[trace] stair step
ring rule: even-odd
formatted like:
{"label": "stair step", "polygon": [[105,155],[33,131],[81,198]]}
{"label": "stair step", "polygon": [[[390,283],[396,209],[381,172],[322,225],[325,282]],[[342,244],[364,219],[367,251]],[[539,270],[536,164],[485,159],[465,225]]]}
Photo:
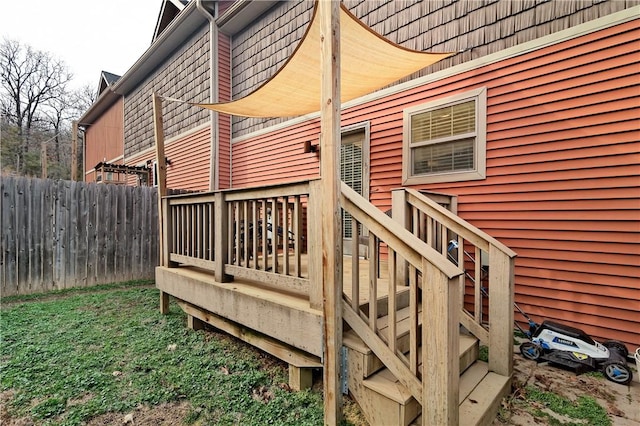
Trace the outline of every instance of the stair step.
{"label": "stair step", "polygon": [[[352,331],[347,331],[343,337],[343,345],[364,355],[365,355],[365,362],[363,374],[363,378],[367,378],[384,368],[384,365],[375,355],[359,336]],[[460,373],[464,372],[469,366],[473,364],[478,357],[479,350],[478,341],[475,337],[467,334],[461,333],[459,338],[460,358]],[[417,355],[421,358],[421,352]]]}
{"label": "stair step", "polygon": [[471,366],[461,375],[459,383],[459,401],[464,401],[488,373],[488,363],[481,361],[477,361]]}
{"label": "stair step", "polygon": [[470,425],[487,425],[491,423],[497,414],[503,397],[510,392],[511,377],[499,375],[490,371],[464,400],[460,405],[459,418],[459,424]]}
{"label": "stair step", "polygon": [[[460,377],[459,394],[460,401],[459,410],[459,425],[482,426],[491,424],[497,413],[503,397],[509,393],[510,389],[510,378],[492,372],[488,372],[488,366],[486,362],[478,361]],[[422,423],[422,417],[420,414],[411,424],[411,426],[420,426]]]}
{"label": "stair step", "polygon": [[[403,384],[402,385],[387,368],[384,368],[363,380],[364,386],[379,393],[384,396],[401,404],[406,404],[409,400],[413,399],[410,393]],[[478,341],[474,337],[464,334],[459,334],[459,341],[460,365],[460,372],[467,370],[468,367],[474,363],[477,358],[478,348]],[[419,369],[422,369],[420,364]]]}

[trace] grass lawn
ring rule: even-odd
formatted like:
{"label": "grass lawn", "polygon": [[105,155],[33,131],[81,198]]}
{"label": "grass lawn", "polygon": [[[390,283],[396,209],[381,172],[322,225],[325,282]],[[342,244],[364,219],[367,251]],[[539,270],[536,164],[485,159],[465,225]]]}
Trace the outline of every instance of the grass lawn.
{"label": "grass lawn", "polygon": [[22,299],[4,298],[1,313],[0,380],[3,402],[2,424],[19,419],[27,423],[72,425],[89,424],[121,424],[127,414],[134,416],[132,424],[139,424],[144,412],[157,407],[169,408],[164,417],[148,424],[257,425],[269,424],[288,425],[322,425],[322,397],[320,392],[312,390],[294,392],[289,389],[286,365],[222,334],[205,331],[194,332],[185,327],[186,317],[174,303],[168,316],[158,313],[159,300],[158,291],[148,285],[128,287],[74,290],[60,294]]}

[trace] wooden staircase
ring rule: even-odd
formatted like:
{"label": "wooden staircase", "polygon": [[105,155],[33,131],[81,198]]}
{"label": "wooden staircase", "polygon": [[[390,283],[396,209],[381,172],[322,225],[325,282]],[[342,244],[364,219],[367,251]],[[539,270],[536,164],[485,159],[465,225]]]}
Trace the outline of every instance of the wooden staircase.
{"label": "wooden staircase", "polygon": [[[420,425],[422,408],[408,390],[383,364],[355,332],[351,330],[344,334],[343,343],[346,348],[347,380],[349,392],[360,405],[367,420],[371,425]],[[462,329],[459,336],[459,366],[461,374],[459,385],[459,420],[461,425],[485,425],[490,423],[496,416],[501,400],[510,390],[510,378],[488,371],[488,363],[478,360],[479,350],[479,340]],[[408,315],[405,308],[398,311],[398,346],[400,351],[407,346],[408,328],[401,326]],[[388,316],[378,318],[379,327],[383,330],[388,320]]]}
{"label": "wooden staircase", "polygon": [[[488,425],[496,416],[502,397],[510,391],[512,369],[513,269],[515,253],[496,240],[415,191],[408,189],[394,191],[392,199],[392,220],[343,184],[341,203],[343,209],[351,214],[353,222],[352,253],[356,253],[360,224],[369,231],[370,269],[366,281],[361,282],[356,259],[350,275],[353,293],[343,295],[342,308],[345,330],[342,344],[346,348],[347,386],[371,425]],[[480,340],[490,347],[488,362],[478,361]],[[380,301],[366,306],[358,299],[360,286],[368,291],[368,300]],[[378,268],[381,253],[378,242],[386,243],[386,268]],[[383,300],[378,296],[383,287],[389,290]]]}

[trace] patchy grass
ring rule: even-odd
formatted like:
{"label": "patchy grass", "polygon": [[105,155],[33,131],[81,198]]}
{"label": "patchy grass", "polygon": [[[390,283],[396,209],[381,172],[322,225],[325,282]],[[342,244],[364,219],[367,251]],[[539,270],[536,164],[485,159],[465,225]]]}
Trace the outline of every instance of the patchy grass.
{"label": "patchy grass", "polygon": [[599,405],[594,398],[587,396],[580,396],[575,402],[551,392],[543,391],[533,386],[528,386],[525,391],[526,399],[534,414],[538,417],[546,418],[550,425],[558,425],[585,424],[601,426],[608,426],[612,424],[611,420],[608,418],[606,409]]}
{"label": "patchy grass", "polygon": [[107,288],[97,292],[67,291],[63,298],[29,297],[29,303],[18,303],[21,299],[13,297],[11,305],[2,308],[0,358],[0,388],[4,396],[8,396],[2,421],[9,419],[26,419],[37,424],[79,425],[89,423],[94,418],[117,414],[118,424],[127,413],[139,414],[151,407],[180,404],[186,414],[169,422],[176,424],[255,424],[308,425],[322,424],[322,395],[316,391],[293,392],[288,388],[286,366],[235,340],[213,332],[195,332],[185,328],[185,315],[173,303],[169,315],[161,315],[158,311],[158,291],[152,288],[143,288],[147,281],[131,289]]}

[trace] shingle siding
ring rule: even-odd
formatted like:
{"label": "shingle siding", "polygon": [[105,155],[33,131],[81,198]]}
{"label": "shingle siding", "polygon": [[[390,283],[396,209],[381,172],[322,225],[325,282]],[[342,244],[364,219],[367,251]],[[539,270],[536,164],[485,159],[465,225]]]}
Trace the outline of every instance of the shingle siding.
{"label": "shingle siding", "polygon": [[[405,81],[468,61],[640,4],[639,0],[577,0],[573,1],[553,0],[486,0],[437,1],[401,0],[343,0],[348,9],[367,25],[390,40],[410,49],[428,51],[463,51],[403,80]],[[242,97],[256,89],[275,73],[292,53],[302,37],[313,12],[313,0],[295,1],[282,1],[241,33],[234,35],[232,46],[232,92],[234,99]],[[286,119],[260,119],[235,117],[233,121],[233,137],[241,136],[281,122]]]}
{"label": "shingle siding", "polygon": [[[154,145],[152,102],[151,95],[154,90],[161,95],[180,99],[191,102],[205,102],[209,100],[210,79],[209,68],[209,35],[208,24],[198,30],[156,70],[131,93],[126,96],[124,104],[125,128],[124,133],[125,157],[132,156]],[[209,111],[175,102],[163,102],[163,112],[165,137],[170,138],[185,132],[209,121]]]}

